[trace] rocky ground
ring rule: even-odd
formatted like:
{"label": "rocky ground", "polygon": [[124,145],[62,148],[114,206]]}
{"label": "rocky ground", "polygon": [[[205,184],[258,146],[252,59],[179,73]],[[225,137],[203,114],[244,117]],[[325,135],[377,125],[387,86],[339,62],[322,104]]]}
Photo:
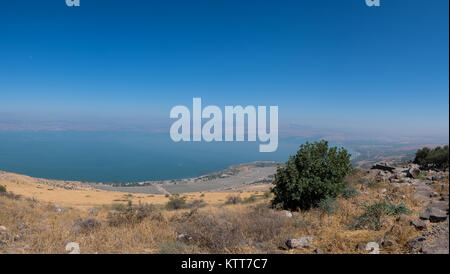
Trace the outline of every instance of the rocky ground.
{"label": "rocky ground", "polygon": [[449,254],[449,189],[448,178],[449,174],[448,170],[444,171],[432,170],[421,170],[418,165],[412,164],[399,164],[377,163],[368,173],[376,176],[377,180],[382,181],[387,181],[396,189],[400,189],[406,185],[414,190],[413,199],[424,205],[418,218],[412,219],[406,216],[398,217],[402,220],[408,222],[418,230],[424,231],[420,236],[410,239],[408,243],[411,253],[439,254],[440,253]]}

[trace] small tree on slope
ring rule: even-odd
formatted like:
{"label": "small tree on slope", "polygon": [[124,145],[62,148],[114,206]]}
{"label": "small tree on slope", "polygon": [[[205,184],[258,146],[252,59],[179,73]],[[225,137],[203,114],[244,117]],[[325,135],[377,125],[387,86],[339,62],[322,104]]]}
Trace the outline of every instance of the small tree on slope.
{"label": "small tree on slope", "polygon": [[291,156],[285,167],[278,167],[273,184],[275,185],[272,191],[274,194],[273,205],[281,208],[295,210],[299,208],[302,210],[317,206],[320,201],[326,198],[334,198],[338,196],[346,186],[344,178],[352,169],[350,162],[350,156],[344,148],[328,147],[328,142],[323,140],[322,141],[313,143],[308,143],[301,145],[299,150],[295,156]]}

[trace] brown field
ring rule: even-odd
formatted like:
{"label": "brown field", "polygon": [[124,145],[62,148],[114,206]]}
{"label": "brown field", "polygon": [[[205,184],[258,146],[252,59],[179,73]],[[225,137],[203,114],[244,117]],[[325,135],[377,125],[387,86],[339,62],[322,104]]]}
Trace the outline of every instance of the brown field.
{"label": "brown field", "polygon": [[[399,191],[391,188],[388,183],[382,182],[375,188],[361,189],[362,184],[357,180],[362,174],[352,176],[349,180],[361,192],[359,196],[347,199],[341,198],[337,199],[337,210],[333,213],[327,213],[319,209],[313,209],[302,212],[294,212],[291,218],[286,217],[285,212],[269,208],[271,196],[263,192],[269,185],[257,192],[211,193],[191,193],[180,196],[186,197],[187,203],[196,200],[202,200],[203,206],[191,206],[187,208],[171,210],[164,207],[170,199],[164,195],[112,192],[89,188],[70,190],[39,183],[28,177],[19,175],[0,180],[0,184],[15,195],[0,195],[0,225],[6,228],[0,239],[0,253],[68,253],[65,248],[67,243],[74,242],[79,244],[81,253],[345,253],[366,253],[356,246],[372,241],[381,243],[386,238],[392,239],[392,245],[381,248],[381,253],[408,253],[406,241],[420,234],[406,220],[396,220],[397,216],[384,216],[379,230],[349,228],[354,218],[363,212],[361,204],[383,201],[385,193],[389,193],[389,199],[395,204],[404,203],[411,211],[410,218],[417,217],[422,205],[413,199],[413,191],[407,187]],[[309,235],[314,237],[313,244],[308,248],[288,249],[285,244],[287,239]],[[229,196],[239,196],[245,201],[234,204],[225,204]],[[183,239],[179,239],[181,233],[187,236]]]}

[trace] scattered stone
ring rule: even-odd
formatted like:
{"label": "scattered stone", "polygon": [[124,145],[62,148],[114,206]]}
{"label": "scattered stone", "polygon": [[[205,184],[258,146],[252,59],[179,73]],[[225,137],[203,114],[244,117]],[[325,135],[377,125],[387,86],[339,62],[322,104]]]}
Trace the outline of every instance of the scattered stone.
{"label": "scattered stone", "polygon": [[304,237],[303,237],[295,239],[290,239],[286,241],[286,245],[290,248],[292,249],[295,248],[307,248],[311,246],[313,241],[313,236],[306,236]]}
{"label": "scattered stone", "polygon": [[425,246],[422,248],[422,252],[425,254],[449,254],[449,250],[447,245],[447,247],[437,246]]}
{"label": "scattered stone", "polygon": [[438,175],[432,176],[431,180],[434,181],[442,180],[444,177],[444,176],[440,174],[436,174]]}
{"label": "scattered stone", "polygon": [[437,197],[440,195],[436,192],[431,192],[430,197],[432,198]]}
{"label": "scattered stone", "polygon": [[324,254],[323,250],[322,250],[318,248],[317,247],[314,251],[315,254]]}
{"label": "scattered stone", "polygon": [[286,217],[291,218],[293,216],[291,212],[286,210],[283,211],[283,212]]}
{"label": "scattered stone", "polygon": [[417,220],[412,220],[411,219],[410,224],[413,226],[418,230],[423,230],[427,228],[426,223],[423,221],[419,219],[415,219]]}
{"label": "scattered stone", "polygon": [[384,248],[385,247],[393,246],[395,242],[394,241],[392,238],[387,236],[387,237],[384,238],[381,244]]}
{"label": "scattered stone", "polygon": [[7,231],[7,228],[4,226],[0,226],[0,231]]}
{"label": "scattered stone", "polygon": [[407,176],[411,178],[417,178],[420,174],[420,169],[415,167],[410,167],[412,168],[408,169]]}
{"label": "scattered stone", "polygon": [[435,223],[445,221],[447,218],[447,213],[437,208],[432,208],[430,214],[429,218],[430,222]]}
{"label": "scattered stone", "polygon": [[436,207],[430,207],[430,206],[426,208],[425,211],[420,214],[420,219],[425,220],[429,220],[434,223],[445,221],[447,218],[447,213],[444,211]]}
{"label": "scattered stone", "polygon": [[446,201],[444,201],[432,200],[429,205],[429,207],[432,207],[440,209],[440,210],[448,212],[449,210],[449,203]]}
{"label": "scattered stone", "polygon": [[426,238],[422,236],[419,236],[412,239],[410,239],[407,243],[408,248],[409,246],[410,251],[415,252],[423,251],[422,250],[422,249],[426,240]]}
{"label": "scattered stone", "polygon": [[396,221],[399,222],[407,222],[409,221],[409,217],[405,214],[402,214],[398,217],[397,217]]}

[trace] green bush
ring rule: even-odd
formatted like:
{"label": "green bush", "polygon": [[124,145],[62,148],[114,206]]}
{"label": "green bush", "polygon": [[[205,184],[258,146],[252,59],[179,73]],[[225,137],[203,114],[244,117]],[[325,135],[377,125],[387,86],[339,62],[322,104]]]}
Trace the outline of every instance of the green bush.
{"label": "green bush", "polygon": [[439,146],[433,149],[430,149],[426,147],[422,148],[417,151],[415,156],[414,163],[415,163],[427,168],[430,167],[443,169],[449,167],[449,146],[447,145],[443,147]]}
{"label": "green bush", "polygon": [[395,205],[386,199],[381,202],[377,202],[370,205],[363,204],[364,209],[364,213],[356,217],[351,227],[353,229],[366,229],[379,230],[381,226],[382,218],[385,216],[396,216],[402,214],[408,214],[412,212],[403,204]]}
{"label": "green bush", "polygon": [[334,198],[328,197],[324,199],[323,199],[319,202],[318,207],[324,212],[328,214],[331,214],[335,212],[336,206],[336,199]]}
{"label": "green bush", "polygon": [[380,182],[372,180],[367,182],[367,187],[370,188],[377,188],[381,187],[381,186]]}
{"label": "green bush", "polygon": [[5,186],[1,185],[0,186],[0,193],[6,193],[7,191]]}
{"label": "green bush", "polygon": [[332,198],[336,198],[342,191],[346,185],[344,177],[352,171],[352,167],[350,163],[350,156],[345,149],[333,147],[329,148],[327,141],[323,141],[312,143],[308,143],[301,145],[299,150],[295,156],[291,156],[289,160],[283,168],[279,166],[273,183],[275,185],[272,190],[274,197],[271,204],[275,207],[280,207],[286,209],[295,210],[299,208],[303,210],[318,206],[319,202],[327,197]]}
{"label": "green bush", "polygon": [[346,199],[347,199],[359,196],[360,193],[358,189],[352,186],[349,185],[343,189],[342,193],[342,197]]}

